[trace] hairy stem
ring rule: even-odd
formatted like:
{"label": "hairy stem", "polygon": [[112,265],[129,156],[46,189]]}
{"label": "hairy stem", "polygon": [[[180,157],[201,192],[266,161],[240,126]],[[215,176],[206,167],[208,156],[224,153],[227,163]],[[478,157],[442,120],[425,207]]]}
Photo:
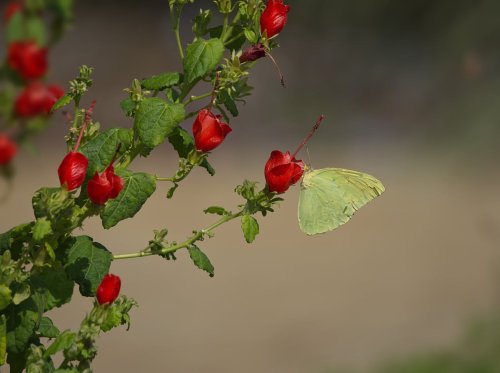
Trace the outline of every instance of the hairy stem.
{"label": "hairy stem", "polygon": [[170,5],[170,15],[172,26],[176,40],[177,45],[181,59],[183,60],[184,58],[184,53],[182,45],[180,38],[180,33],[179,29],[180,23],[180,17],[182,10],[182,6],[179,6],[176,12],[175,5]]}
{"label": "hairy stem", "polygon": [[223,216],[223,217],[211,225],[201,230],[197,231],[190,237],[181,243],[175,244],[171,244],[167,246],[160,250],[154,251],[142,251],[133,253],[116,255],[113,256],[113,260],[138,258],[155,255],[164,255],[173,253],[183,248],[185,248],[198,241],[204,238],[204,236],[210,233],[218,227],[223,224],[241,216],[243,214],[243,210],[237,213],[230,215]]}

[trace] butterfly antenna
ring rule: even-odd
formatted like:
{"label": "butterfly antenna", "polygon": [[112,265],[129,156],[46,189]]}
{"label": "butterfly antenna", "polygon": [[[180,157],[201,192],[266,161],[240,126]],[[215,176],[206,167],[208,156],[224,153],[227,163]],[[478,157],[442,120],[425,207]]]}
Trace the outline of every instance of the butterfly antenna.
{"label": "butterfly antenna", "polygon": [[310,139],[314,134],[319,127],[321,123],[324,118],[324,115],[320,115],[315,124],[308,135],[307,136],[302,142],[297,149],[293,154],[292,157],[295,157],[296,155]]}

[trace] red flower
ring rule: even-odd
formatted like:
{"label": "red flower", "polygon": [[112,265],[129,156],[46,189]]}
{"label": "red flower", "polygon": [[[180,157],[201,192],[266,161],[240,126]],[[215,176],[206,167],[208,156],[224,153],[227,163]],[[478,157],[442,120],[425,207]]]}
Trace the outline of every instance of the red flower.
{"label": "red flower", "polygon": [[121,282],[120,277],[112,274],[106,274],[102,280],[96,291],[97,302],[101,305],[109,303],[113,303],[117,298],[119,294],[121,286]]}
{"label": "red flower", "polygon": [[8,55],[8,64],[11,69],[17,72],[20,76],[26,80],[33,80],[41,77],[46,73],[48,65],[47,60],[47,48],[41,48],[33,41],[28,41],[26,42],[14,42],[9,46]]}
{"label": "red flower", "polygon": [[69,192],[81,186],[85,178],[88,165],[88,161],[86,157],[82,153],[75,151],[71,151],[65,156],[58,169],[58,173],[60,181],[61,186],[65,186]]}
{"label": "red flower", "polygon": [[232,131],[228,124],[221,122],[220,115],[214,115],[209,109],[201,109],[199,112],[193,124],[192,130],[194,135],[196,149],[200,151],[207,152],[212,150],[219,146],[223,141],[228,133]]}
{"label": "red flower", "polygon": [[17,151],[17,146],[7,135],[0,133],[0,166],[4,166],[8,164],[12,159],[15,155]]}
{"label": "red flower", "polygon": [[65,92],[59,86],[55,85],[45,86],[39,82],[32,82],[23,90],[17,98],[15,104],[15,112],[20,117],[30,117],[38,115],[49,115],[52,107],[55,103]]}
{"label": "red flower", "polygon": [[289,152],[283,153],[280,151],[276,150],[271,152],[270,157],[265,166],[265,178],[270,192],[284,193],[288,188],[299,180],[303,174],[304,164],[301,160],[297,160],[291,156]]}
{"label": "red flower", "polygon": [[265,33],[268,38],[280,33],[285,25],[287,20],[287,14],[290,9],[290,5],[284,5],[282,0],[269,0],[264,11],[261,16],[260,21],[262,35]]}
{"label": "red flower", "polygon": [[93,177],[89,181],[87,187],[87,194],[92,202],[98,205],[103,205],[110,199],[116,198],[124,187],[124,182],[122,178],[114,173],[114,169],[111,164],[104,172],[100,174],[96,171]]}
{"label": "red flower", "polygon": [[22,10],[22,5],[16,2],[10,2],[6,7],[4,13],[4,20],[5,24],[7,24],[12,16],[16,15],[14,14]]}

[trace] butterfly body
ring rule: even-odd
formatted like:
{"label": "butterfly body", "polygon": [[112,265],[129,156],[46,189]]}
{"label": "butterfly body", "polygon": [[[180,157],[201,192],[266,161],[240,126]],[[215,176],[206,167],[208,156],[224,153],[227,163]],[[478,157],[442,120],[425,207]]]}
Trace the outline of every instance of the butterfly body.
{"label": "butterfly body", "polygon": [[381,182],[369,174],[351,170],[338,168],[325,168],[321,169],[308,171],[304,174],[301,186],[298,209],[299,226],[303,232],[309,235],[313,235],[333,230],[350,220],[354,213],[367,203],[383,193],[385,189]]}

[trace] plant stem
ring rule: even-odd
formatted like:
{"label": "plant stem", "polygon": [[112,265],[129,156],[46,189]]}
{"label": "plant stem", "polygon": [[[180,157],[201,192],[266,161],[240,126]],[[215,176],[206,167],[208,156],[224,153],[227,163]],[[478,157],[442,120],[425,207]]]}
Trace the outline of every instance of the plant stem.
{"label": "plant stem", "polygon": [[170,5],[170,16],[173,30],[175,35],[176,41],[180,56],[183,61],[184,57],[184,54],[180,37],[179,24],[180,26],[180,17],[182,10],[182,6],[179,6],[178,10],[177,12],[174,5]]}
{"label": "plant stem", "polygon": [[[223,31],[221,35],[221,39],[224,44],[226,44],[226,41],[227,39],[231,34],[235,24],[239,21],[240,15],[241,15],[239,9],[238,11],[233,19],[231,23],[231,25],[227,30],[223,29]],[[225,21],[227,22],[226,18]]]}
{"label": "plant stem", "polygon": [[192,96],[182,104],[184,104],[184,106],[186,106],[191,103],[195,101],[196,101],[209,97],[213,93],[211,92],[207,92],[207,93],[197,96]]}
{"label": "plant stem", "polygon": [[223,217],[211,225],[195,233],[190,237],[183,242],[178,244],[172,244],[160,250],[156,251],[142,251],[133,253],[116,255],[113,256],[113,260],[126,259],[137,258],[155,255],[164,255],[176,252],[178,250],[189,246],[197,241],[202,239],[206,235],[208,234],[221,225],[234,219],[239,217],[243,214],[243,210],[237,213],[230,215],[223,216]]}

